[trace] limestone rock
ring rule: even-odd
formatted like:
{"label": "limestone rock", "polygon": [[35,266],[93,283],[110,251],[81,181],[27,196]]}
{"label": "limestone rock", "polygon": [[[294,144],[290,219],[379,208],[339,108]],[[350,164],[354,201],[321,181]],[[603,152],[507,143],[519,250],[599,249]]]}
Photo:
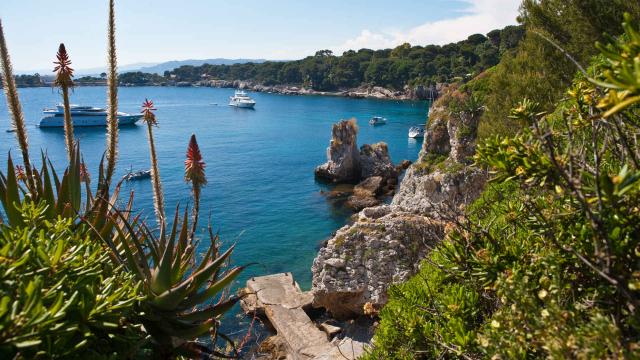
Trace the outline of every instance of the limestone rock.
{"label": "limestone rock", "polygon": [[354,187],[353,194],[348,199],[346,205],[352,209],[358,211],[362,209],[380,204],[380,200],[376,197],[383,193],[385,181],[381,176],[373,176],[368,178],[367,178]]}
{"label": "limestone rock", "polygon": [[[387,289],[393,284],[404,281],[417,272],[420,263],[437,242],[442,240],[447,225],[441,212],[462,208],[477,198],[483,189],[487,176],[486,172],[468,165],[468,160],[475,150],[475,138],[479,109],[474,109],[467,94],[460,92],[454,86],[442,89],[443,96],[433,106],[419,161],[409,167],[390,205],[364,208],[358,215],[356,222],[340,229],[320,250],[312,266],[313,279],[312,283],[313,305],[326,308],[335,318],[349,318],[365,314],[363,307],[367,303],[368,312],[376,312],[387,302]],[[393,168],[385,146],[377,144],[360,149],[362,177],[378,176],[382,178],[383,192],[393,185],[400,168]],[[375,189],[379,191],[378,182],[356,185],[352,198],[371,199]],[[462,112],[458,106],[451,106],[453,101],[465,105]],[[427,161],[437,162],[438,167],[425,166]]]}
{"label": "limestone rock", "polygon": [[365,179],[374,176],[380,176],[385,179],[393,178],[397,178],[398,174],[396,168],[393,164],[389,155],[387,143],[382,142],[371,145],[365,144],[360,149],[360,164],[361,172],[360,179]]}
{"label": "limestone rock", "polygon": [[269,337],[260,343],[258,350],[260,354],[257,358],[257,360],[284,360],[293,359],[293,357],[288,355],[288,351],[286,341],[282,336],[275,335]]}
{"label": "limestone rock", "polygon": [[317,167],[314,172],[316,176],[336,183],[347,182],[352,182],[357,183],[360,179],[360,155],[357,146],[356,138],[358,129],[355,119],[344,120],[332,126],[332,136],[329,147],[327,149],[327,162]]}
{"label": "limestone rock", "polygon": [[392,205],[396,206],[402,210],[437,218],[439,214],[436,210],[438,205],[453,208],[458,208],[463,205],[469,204],[479,196],[483,189],[487,176],[486,172],[474,167],[467,166],[457,171],[436,171],[426,174],[414,166],[408,169],[392,201]]}
{"label": "limestone rock", "polygon": [[423,147],[425,153],[439,155],[448,155],[451,150],[450,138],[446,119],[437,116],[437,113],[431,113],[429,120],[429,124],[425,132]]}
{"label": "limestone rock", "polygon": [[[443,223],[415,214],[395,211],[388,206],[381,206],[388,209],[380,209],[361,212],[356,223],[341,228],[325,247],[321,248],[312,266],[313,279],[312,292],[314,296],[313,306],[326,308],[335,318],[342,319],[363,314],[363,305],[368,302],[379,308],[387,301],[387,289],[391,284],[404,281],[414,274],[429,246],[443,235]],[[343,267],[334,267],[335,260],[341,260]],[[376,215],[387,214],[370,219],[366,214],[372,213]]]}

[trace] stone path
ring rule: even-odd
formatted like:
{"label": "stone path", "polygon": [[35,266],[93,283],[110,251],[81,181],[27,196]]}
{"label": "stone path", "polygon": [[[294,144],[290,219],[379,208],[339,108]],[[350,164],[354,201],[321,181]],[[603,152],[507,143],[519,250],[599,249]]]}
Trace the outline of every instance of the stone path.
{"label": "stone path", "polygon": [[302,292],[290,273],[282,273],[252,278],[247,281],[246,291],[250,294],[242,300],[241,305],[245,312],[250,313],[255,312],[266,317],[277,332],[285,341],[287,345],[290,359],[299,360],[316,359],[320,360],[341,359],[354,359],[363,353],[363,344],[349,339],[344,339],[338,343],[330,342],[326,333],[319,329],[314,322],[310,319],[305,310],[310,308],[314,296],[309,292]]}

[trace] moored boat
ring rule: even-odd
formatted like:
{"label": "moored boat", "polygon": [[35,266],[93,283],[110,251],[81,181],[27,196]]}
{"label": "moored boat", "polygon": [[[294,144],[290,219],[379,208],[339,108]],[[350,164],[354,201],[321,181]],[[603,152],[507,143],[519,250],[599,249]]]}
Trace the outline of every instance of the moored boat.
{"label": "moored boat", "polygon": [[243,91],[239,90],[237,90],[234,95],[235,96],[230,97],[230,101],[229,105],[232,106],[240,108],[254,108],[256,102]]}
{"label": "moored boat", "polygon": [[409,130],[408,134],[409,138],[423,138],[425,132],[424,125],[415,125],[417,126],[412,126]]}
{"label": "moored boat", "polygon": [[[107,109],[89,106],[70,105],[70,113],[74,127],[99,126],[107,126]],[[43,112],[44,116],[39,123],[39,127],[64,127],[64,106],[60,104],[54,109],[45,109]],[[143,116],[140,114],[130,114],[118,111],[117,116],[119,126],[135,124]]]}
{"label": "moored boat", "polygon": [[386,125],[387,121],[387,119],[379,116],[374,116],[369,120],[369,124],[373,126]]}
{"label": "moored boat", "polygon": [[151,170],[141,170],[134,172],[130,170],[127,174],[124,175],[122,179],[126,181],[140,180],[150,178],[151,176]]}

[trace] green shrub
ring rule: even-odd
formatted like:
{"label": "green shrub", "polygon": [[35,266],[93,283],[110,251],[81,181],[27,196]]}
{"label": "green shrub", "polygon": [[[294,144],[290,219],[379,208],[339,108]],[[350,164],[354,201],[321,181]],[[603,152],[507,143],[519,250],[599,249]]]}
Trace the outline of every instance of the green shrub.
{"label": "green shrub", "polygon": [[113,265],[102,244],[89,237],[87,232],[74,226],[71,219],[45,220],[45,205],[26,204],[20,210],[25,226],[10,228],[0,224],[0,358],[106,358],[132,356],[137,352],[136,345],[146,336],[137,325],[130,322],[136,306],[143,298],[140,294],[140,284],[132,275]]}
{"label": "green shrub", "polygon": [[[194,134],[190,138],[185,164],[185,181],[191,184],[193,210],[185,209],[181,218],[178,207],[171,223],[166,216],[152,128],[157,124],[153,102],[145,99],[141,109],[147,126],[157,230],[151,230],[145,221],[132,213],[133,195],[122,209],[117,206],[120,184],[111,188],[118,152],[117,86],[114,0],[110,0],[108,17],[107,142],[106,151],[97,172],[97,191],[92,192],[90,175],[82,158],[79,145],[74,139],[67,91],[73,86],[71,60],[62,43],[55,60],[56,84],[62,91],[65,114],[65,137],[68,165],[62,176],[58,176],[48,157],[42,154],[41,168],[36,168],[30,160],[27,131],[1,23],[0,28],[0,64],[4,89],[13,127],[22,155],[22,164],[15,166],[9,154],[6,173],[0,172],[0,223],[6,241],[1,249],[0,264],[8,266],[0,292],[0,334],[0,348],[7,356],[26,357],[72,357],[80,352],[101,354],[106,357],[129,358],[141,351],[156,359],[229,357],[219,349],[218,338],[225,341],[232,356],[239,355],[233,340],[219,332],[221,319],[244,295],[228,295],[226,289],[245,267],[226,268],[233,246],[222,253],[218,236],[209,229],[209,242],[204,254],[198,253],[199,241],[197,234],[202,188],[206,185],[205,164]],[[11,241],[21,240],[17,249]]]}
{"label": "green shrub", "polygon": [[510,119],[531,125],[519,135],[512,137],[492,137],[481,144],[475,158],[477,164],[490,170],[494,177],[483,194],[469,209],[462,221],[456,212],[442,214],[451,221],[449,234],[424,262],[418,276],[390,291],[390,301],[381,313],[381,323],[368,358],[433,358],[450,357],[511,359],[516,358],[578,358],[582,359],[638,358],[640,353],[640,213],[640,154],[634,140],[640,136],[640,34],[626,17],[626,34],[621,40],[602,48],[602,55],[585,74],[577,76],[564,101],[551,113],[545,113],[537,102],[525,100],[511,111]]}

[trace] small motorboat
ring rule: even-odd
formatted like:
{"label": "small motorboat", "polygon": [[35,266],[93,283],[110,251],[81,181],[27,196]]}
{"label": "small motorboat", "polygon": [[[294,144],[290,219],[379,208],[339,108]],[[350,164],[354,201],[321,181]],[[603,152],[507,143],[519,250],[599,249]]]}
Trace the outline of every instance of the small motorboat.
{"label": "small motorboat", "polygon": [[385,125],[387,123],[387,119],[379,116],[374,116],[369,120],[369,124],[373,126]]}
{"label": "small motorboat", "polygon": [[409,130],[408,134],[409,138],[415,138],[413,139],[420,138],[424,138],[425,131],[424,126],[425,125],[415,125],[417,126],[412,126]]}
{"label": "small motorboat", "polygon": [[124,175],[122,179],[125,181],[133,181],[146,179],[151,177],[151,170],[141,170],[134,172],[130,170],[127,174]]}

